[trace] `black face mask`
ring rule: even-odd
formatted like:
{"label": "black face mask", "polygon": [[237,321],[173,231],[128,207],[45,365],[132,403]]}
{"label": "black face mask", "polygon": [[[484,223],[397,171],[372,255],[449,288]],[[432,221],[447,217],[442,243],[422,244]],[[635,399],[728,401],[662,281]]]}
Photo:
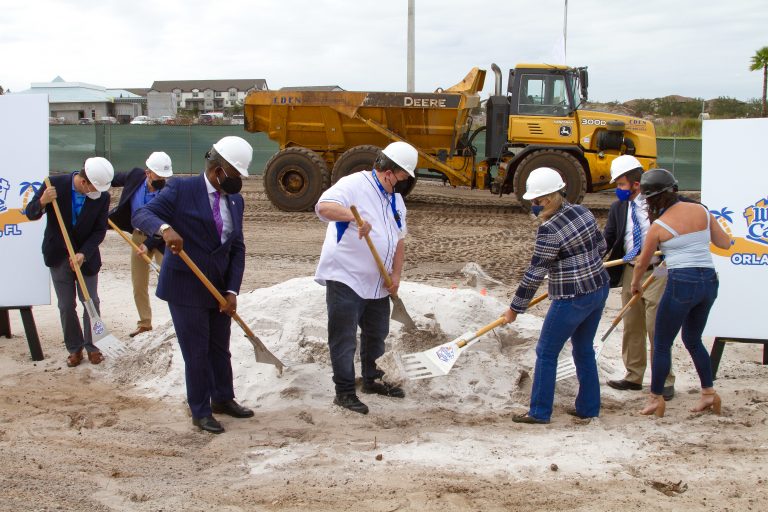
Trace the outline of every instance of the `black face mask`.
{"label": "black face mask", "polygon": [[409,177],[407,180],[397,181],[393,188],[394,192],[402,194],[406,193],[411,187],[413,178]]}
{"label": "black face mask", "polygon": [[167,180],[163,179],[158,179],[160,180],[154,180],[150,181],[150,184],[153,189],[157,191],[161,190],[165,185]]}
{"label": "black face mask", "polygon": [[230,194],[235,194],[239,193],[242,187],[242,180],[240,176],[234,177],[227,176],[225,172],[225,176],[223,180],[219,179],[218,174],[217,175],[217,180],[221,188],[225,193]]}

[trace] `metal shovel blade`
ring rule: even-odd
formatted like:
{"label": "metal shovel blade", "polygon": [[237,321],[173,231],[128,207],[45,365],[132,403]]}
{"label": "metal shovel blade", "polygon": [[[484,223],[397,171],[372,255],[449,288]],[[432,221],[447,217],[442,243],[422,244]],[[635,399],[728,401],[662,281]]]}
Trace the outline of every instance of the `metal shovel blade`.
{"label": "metal shovel blade", "polygon": [[[434,347],[422,352],[406,354],[400,358],[405,375],[412,380],[429,378],[448,374],[460,355],[471,343],[465,342],[475,337],[476,332],[468,332],[456,339],[438,346]],[[462,341],[466,344],[461,345]]]}
{"label": "metal shovel blade", "polygon": [[407,329],[412,330],[417,328],[415,323],[408,313],[402,301],[399,297],[390,295],[392,306],[391,320],[392,319],[404,325]]}
{"label": "metal shovel blade", "polygon": [[110,357],[118,357],[126,354],[131,351],[124,343],[109,332],[99,315],[92,300],[88,300],[83,303],[89,315],[91,324],[92,342],[101,352]]}
{"label": "metal shovel blade", "polygon": [[269,364],[275,366],[279,373],[282,374],[284,368],[284,364],[270,351],[266,347],[258,337],[246,335],[251,344],[252,344],[256,361],[260,363]]}

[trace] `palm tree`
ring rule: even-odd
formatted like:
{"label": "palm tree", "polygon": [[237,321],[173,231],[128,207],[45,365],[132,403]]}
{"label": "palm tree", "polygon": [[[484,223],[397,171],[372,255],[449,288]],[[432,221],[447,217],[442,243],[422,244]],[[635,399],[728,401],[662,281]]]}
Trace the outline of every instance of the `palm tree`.
{"label": "palm tree", "polygon": [[20,190],[19,194],[24,196],[22,200],[22,206],[21,210],[24,212],[29,199],[29,194],[35,194],[39,190],[42,185],[42,182],[22,182],[20,185]]}
{"label": "palm tree", "polygon": [[768,85],[768,45],[758,50],[751,58],[752,63],[750,67],[751,71],[763,70],[763,82],[762,105],[761,116],[766,117],[767,112],[766,101],[766,97]]}

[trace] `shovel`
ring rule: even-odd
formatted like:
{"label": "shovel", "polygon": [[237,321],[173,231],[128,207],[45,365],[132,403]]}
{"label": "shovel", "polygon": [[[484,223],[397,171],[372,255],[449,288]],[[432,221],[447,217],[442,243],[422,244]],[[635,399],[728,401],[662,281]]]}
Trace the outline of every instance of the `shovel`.
{"label": "shovel", "polygon": [[[407,329],[412,330],[416,329],[415,323],[408,313],[402,301],[395,293],[389,295],[393,306],[391,316],[392,319],[399,322],[404,325]],[[365,239],[382,276],[387,289],[393,285],[391,279],[378,253],[369,236],[365,234]],[[350,208],[359,227],[364,223],[355,205]]]}
{"label": "shovel", "polygon": [[[505,319],[503,316],[475,332],[469,332],[451,341],[422,352],[403,355],[401,361],[404,373],[410,380],[424,379],[448,374],[461,354],[478,341],[479,337],[505,323]],[[531,300],[528,308],[546,299],[547,294],[543,294]]]}
{"label": "shovel", "polygon": [[[130,351],[124,343],[109,332],[101,319],[91,298],[88,291],[81,271],[79,267],[75,262],[75,253],[65,224],[61,214],[57,200],[55,198],[52,203],[58,223],[84,299],[83,304],[90,317],[90,327],[92,335],[92,341],[101,352],[111,357],[117,357]],[[52,187],[49,180],[46,176],[45,183],[47,187]]]}
{"label": "shovel", "polygon": [[[633,296],[619,312],[609,328],[601,338],[597,346],[595,353],[596,360],[599,359],[605,345],[606,340],[623,318],[631,307],[639,301],[643,293],[638,293]],[[557,371],[556,381],[560,381],[568,378],[576,374],[576,368],[572,358],[558,366]],[[643,282],[641,287],[644,292],[655,279],[655,271]],[[658,252],[654,255],[659,255],[662,253]],[[665,264],[663,261],[659,268]],[[610,263],[614,262],[607,262],[606,266]]]}
{"label": "shovel", "polygon": [[[256,361],[260,363],[271,364],[275,366],[281,376],[285,366],[263,343],[250,329],[247,325],[237,313],[233,312],[232,316],[241,328],[252,345],[254,350]],[[199,268],[191,259],[184,250],[180,250],[179,255],[182,259],[216,299],[222,307],[226,305],[226,300]]]}
{"label": "shovel", "polygon": [[[108,219],[108,222],[111,228],[119,234],[137,253],[140,249],[111,219]],[[159,275],[160,269],[157,265],[146,253],[142,253],[141,256],[154,271]]]}

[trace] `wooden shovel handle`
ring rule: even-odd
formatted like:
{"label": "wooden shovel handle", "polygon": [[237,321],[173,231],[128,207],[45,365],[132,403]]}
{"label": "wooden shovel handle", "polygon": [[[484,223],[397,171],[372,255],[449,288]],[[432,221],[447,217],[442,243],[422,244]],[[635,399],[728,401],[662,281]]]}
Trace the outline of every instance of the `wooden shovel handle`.
{"label": "wooden shovel handle", "polygon": [[[70,259],[84,298],[84,302],[90,302],[90,297],[83,277],[80,268],[76,263],[74,250],[64,221],[56,198],[52,202],[53,207]],[[44,180],[46,187],[53,188],[47,176]]]}
{"label": "wooden shovel handle", "polygon": [[[132,248],[138,252],[141,249],[110,219],[107,220],[111,228],[121,236]],[[141,253],[142,259],[151,266],[152,265],[152,261],[146,253]]]}
{"label": "wooden shovel handle", "polygon": [[[611,329],[617,326],[629,309],[639,300],[643,293],[638,293],[633,296],[619,312],[617,316],[613,321],[611,325]],[[642,284],[641,288],[644,292],[650,284],[655,280],[655,276],[653,272]],[[660,266],[665,264],[663,261]]]}
{"label": "wooden shovel handle", "polygon": [[[365,239],[370,250],[374,258],[385,283],[386,288],[390,288],[392,286],[392,282],[388,272],[375,247],[368,234],[364,236]],[[364,222],[360,216],[356,206],[352,205],[350,208],[354,216],[358,226],[362,226]],[[394,298],[397,298],[397,295],[393,295]]]}
{"label": "wooden shovel handle", "polygon": [[[221,306],[225,306],[227,302],[223,295],[215,287],[183,249],[178,254],[181,258],[204,285],[219,303]],[[237,313],[233,311],[232,317],[238,324],[248,337],[255,338],[255,334],[250,329],[247,325]]]}

